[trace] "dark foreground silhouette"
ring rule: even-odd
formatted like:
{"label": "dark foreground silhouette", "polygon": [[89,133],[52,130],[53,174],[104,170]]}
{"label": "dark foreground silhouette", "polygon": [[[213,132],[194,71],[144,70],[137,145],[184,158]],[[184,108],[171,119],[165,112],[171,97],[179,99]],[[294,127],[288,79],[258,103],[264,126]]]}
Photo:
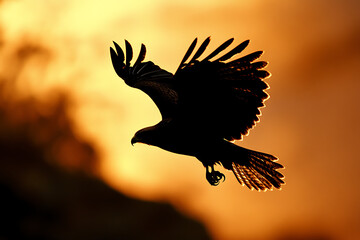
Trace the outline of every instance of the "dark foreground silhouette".
{"label": "dark foreground silhouette", "polygon": [[249,150],[236,145],[231,141],[241,139],[259,120],[260,112],[259,108],[264,106],[264,101],[268,98],[268,94],[264,91],[269,86],[262,80],[271,74],[262,69],[268,64],[263,61],[253,62],[263,54],[261,50],[229,62],[225,62],[244,50],[250,41],[245,41],[215,60],[211,60],[224,50],[232,43],[234,39],[229,39],[201,61],[198,60],[210,42],[210,38],[206,38],[189,62],[188,60],[196,45],[198,39],[195,39],[189,48],[174,75],[162,69],[152,62],[143,62],[146,54],[146,47],[142,44],[139,56],[134,65],[130,66],[133,55],[132,46],[125,40],[126,54],[126,62],[123,50],[114,41],[115,49],[110,48],[112,62],[116,72],[129,86],[140,89],[149,95],[158,107],[163,119],[156,125],[139,130],[131,140],[132,144],[139,142],[157,146],[170,152],[194,156],[202,162],[206,169],[206,178],[211,185],[218,185],[221,179],[225,179],[224,174],[214,170],[214,164],[221,164],[225,168],[233,171],[238,181],[250,189],[263,190],[278,188],[284,183],[282,174],[277,171],[282,165],[275,162],[277,158],[269,154]]}
{"label": "dark foreground silhouette", "polygon": [[53,102],[49,102],[45,105],[33,99],[28,99],[20,101],[7,101],[2,98],[0,86],[0,116],[0,213],[0,239],[34,239],[59,240],[84,239],[88,240],[149,239],[209,239],[204,227],[198,223],[178,213],[171,205],[137,200],[127,197],[114,190],[93,175],[98,158],[95,149],[90,142],[83,139],[75,134],[71,121],[66,112],[67,106],[67,97],[63,95]]}

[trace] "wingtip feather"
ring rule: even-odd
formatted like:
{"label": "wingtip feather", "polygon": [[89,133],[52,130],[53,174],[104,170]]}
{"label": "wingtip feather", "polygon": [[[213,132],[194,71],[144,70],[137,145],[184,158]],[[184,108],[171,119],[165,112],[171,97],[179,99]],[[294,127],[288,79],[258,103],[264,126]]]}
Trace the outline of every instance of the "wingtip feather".
{"label": "wingtip feather", "polygon": [[222,44],[206,57],[203,61],[208,61],[227,48],[234,40],[234,38],[231,38],[229,39]]}
{"label": "wingtip feather", "polygon": [[129,66],[133,56],[133,51],[130,43],[125,39],[125,43],[126,55],[126,66]]}
{"label": "wingtip feather", "polygon": [[198,38],[196,37],[191,44],[184,56],[176,72],[180,69],[185,65],[185,63],[190,56],[194,49],[197,43]]}
{"label": "wingtip feather", "polygon": [[190,60],[188,64],[190,64],[197,60],[203,53],[207,47],[210,42],[210,37],[209,37],[207,38],[206,38],[197,51],[194,55],[192,59]]}
{"label": "wingtip feather", "polygon": [[145,59],[146,53],[146,48],[144,44],[141,44],[141,48],[139,54],[139,55],[134,65],[134,66],[140,63]]}
{"label": "wingtip feather", "polygon": [[119,62],[123,62],[124,60],[124,53],[120,46],[114,41],[113,40],[114,47],[115,45],[115,50],[113,50],[118,59]]}
{"label": "wingtip feather", "polygon": [[223,56],[216,60],[217,61],[225,61],[229,59],[235,55],[243,51],[248,45],[250,41],[248,40],[247,40],[243,42],[238,45],[233,49],[229,52],[227,53]]}

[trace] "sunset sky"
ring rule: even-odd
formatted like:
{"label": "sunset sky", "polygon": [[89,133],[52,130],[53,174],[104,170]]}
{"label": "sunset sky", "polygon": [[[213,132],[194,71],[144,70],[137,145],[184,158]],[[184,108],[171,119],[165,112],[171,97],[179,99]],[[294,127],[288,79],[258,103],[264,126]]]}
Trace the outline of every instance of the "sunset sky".
{"label": "sunset sky", "polygon": [[[16,96],[30,96],[42,99],[50,97],[53,89],[64,89],[75,97],[74,104],[70,110],[79,134],[93,140],[101,152],[98,175],[118,191],[136,198],[171,203],[182,213],[203,222],[213,239],[360,239],[360,162],[359,151],[360,119],[359,97],[360,80],[357,72],[360,68],[360,2],[351,0],[340,1],[330,0],[300,1],[270,0],[174,1],[152,0],[125,1],[119,0],[87,1],[83,0],[16,0],[0,1],[0,32],[1,38],[0,73],[6,76],[19,66],[13,63],[15,49],[22,45],[39,46],[47,53],[31,59],[23,69],[16,84]],[[285,176],[286,184],[281,191],[256,192],[240,186],[233,174],[218,167],[226,176],[226,181],[215,187],[209,185],[205,178],[205,169],[195,158],[173,154],[154,147],[139,144],[131,146],[130,141],[134,133],[141,128],[155,124],[162,119],[156,106],[145,93],[127,86],[115,73],[110,60],[109,49],[115,40],[122,48],[126,38],[132,45],[136,57],[142,42],[147,46],[146,60],[150,60],[170,72],[174,72],[195,36],[201,41],[210,35],[212,39],[206,53],[233,36],[236,44],[250,38],[250,45],[243,53],[264,49],[262,60],[270,61],[267,68],[273,75],[268,81],[271,88],[267,91],[271,97],[262,110],[261,121],[238,145],[276,155],[286,168],[281,171]]]}

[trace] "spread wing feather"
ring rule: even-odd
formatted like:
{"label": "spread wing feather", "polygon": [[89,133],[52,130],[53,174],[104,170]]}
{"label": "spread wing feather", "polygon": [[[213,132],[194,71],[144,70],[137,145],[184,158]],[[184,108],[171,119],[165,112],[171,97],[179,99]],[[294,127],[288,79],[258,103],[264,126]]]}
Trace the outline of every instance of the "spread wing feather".
{"label": "spread wing feather", "polygon": [[243,57],[238,59],[231,62],[228,63],[230,64],[234,63],[232,62],[244,63],[252,62],[260,57],[263,53],[263,51],[258,51],[254,52]]}
{"label": "spread wing feather", "polygon": [[223,56],[216,60],[217,61],[225,61],[229,59],[238,53],[242,52],[247,46],[249,44],[249,40],[247,40],[243,42],[236,47],[232,50]]}
{"label": "spread wing feather", "polygon": [[135,66],[141,65],[139,64],[145,59],[146,53],[146,48],[144,44],[141,44],[141,51],[140,49],[139,55],[134,65]]}
{"label": "spread wing feather", "polygon": [[242,135],[246,135],[259,119],[260,112],[259,108],[264,106],[264,101],[269,97],[265,91],[269,86],[262,80],[271,75],[263,69],[268,63],[264,61],[253,62],[262,55],[262,51],[255,52],[229,62],[225,62],[243,51],[249,45],[249,40],[243,42],[216,60],[210,61],[213,58],[229,47],[234,39],[229,39],[221,45],[201,61],[198,60],[204,52],[210,41],[208,37],[201,45],[199,49],[188,63],[186,61],[194,50],[197,40],[194,40],[182,61],[174,77],[177,84],[177,90],[179,94],[179,105],[183,115],[197,120],[200,128],[206,128],[218,136],[228,140],[241,139]]}
{"label": "spread wing feather", "polygon": [[224,50],[234,41],[234,38],[232,38],[228,40],[221,45],[205,58],[204,59],[203,61],[207,61],[211,59]]}
{"label": "spread wing feather", "polygon": [[133,54],[132,48],[130,44],[127,40],[125,40],[126,52],[126,66],[129,67],[130,65],[130,61],[132,60]]}
{"label": "spread wing feather", "polygon": [[208,45],[210,41],[210,37],[208,37],[202,44],[199,48],[197,52],[195,53],[193,57],[188,64],[193,64],[203,53]]}
{"label": "spread wing feather", "polygon": [[259,119],[260,112],[259,108],[264,106],[264,101],[269,97],[265,91],[269,86],[262,80],[270,75],[264,68],[268,63],[264,61],[253,62],[262,55],[262,51],[255,52],[229,62],[225,62],[240,53],[248,46],[249,40],[242,42],[217,60],[211,61],[211,59],[218,55],[230,46],[234,39],[227,40],[202,60],[199,60],[210,43],[210,37],[203,42],[190,60],[188,60],[194,51],[197,43],[197,37],[191,44],[174,75],[168,72],[151,62],[143,62],[146,54],[146,47],[142,45],[137,59],[134,65],[130,66],[133,55],[133,51],[129,42],[125,40],[126,55],[114,41],[115,49],[110,49],[113,65],[117,74],[130,86],[140,89],[149,95],[159,108],[163,118],[172,118],[181,116],[186,117],[193,121],[196,128],[205,131],[212,131],[214,135],[228,140],[241,139],[242,135],[246,135]]}
{"label": "spread wing feather", "polygon": [[178,96],[173,87],[173,74],[170,73],[160,68],[152,62],[143,62],[146,54],[146,48],[142,43],[138,58],[132,67],[130,62],[131,62],[133,55],[133,51],[129,42],[125,40],[126,57],[126,61],[124,64],[124,53],[119,45],[114,42],[115,50],[110,47],[110,52],[113,66],[118,76],[124,80],[126,84],[132,87],[140,89],[150,96],[158,107],[161,113],[163,118],[167,118],[172,115],[176,108],[177,100]]}
{"label": "spread wing feather", "polygon": [[184,65],[185,67],[185,63],[190,56],[193,51],[195,47],[197,42],[197,38],[195,38],[187,51],[182,60],[179,66],[177,71],[183,67]]}

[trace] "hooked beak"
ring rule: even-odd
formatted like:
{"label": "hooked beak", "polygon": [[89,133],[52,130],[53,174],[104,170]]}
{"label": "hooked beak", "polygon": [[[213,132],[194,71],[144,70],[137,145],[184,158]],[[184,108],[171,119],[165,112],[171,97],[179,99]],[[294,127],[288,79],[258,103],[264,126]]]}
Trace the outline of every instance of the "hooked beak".
{"label": "hooked beak", "polygon": [[135,143],[139,142],[139,139],[138,138],[134,136],[131,140],[131,144],[133,147]]}

